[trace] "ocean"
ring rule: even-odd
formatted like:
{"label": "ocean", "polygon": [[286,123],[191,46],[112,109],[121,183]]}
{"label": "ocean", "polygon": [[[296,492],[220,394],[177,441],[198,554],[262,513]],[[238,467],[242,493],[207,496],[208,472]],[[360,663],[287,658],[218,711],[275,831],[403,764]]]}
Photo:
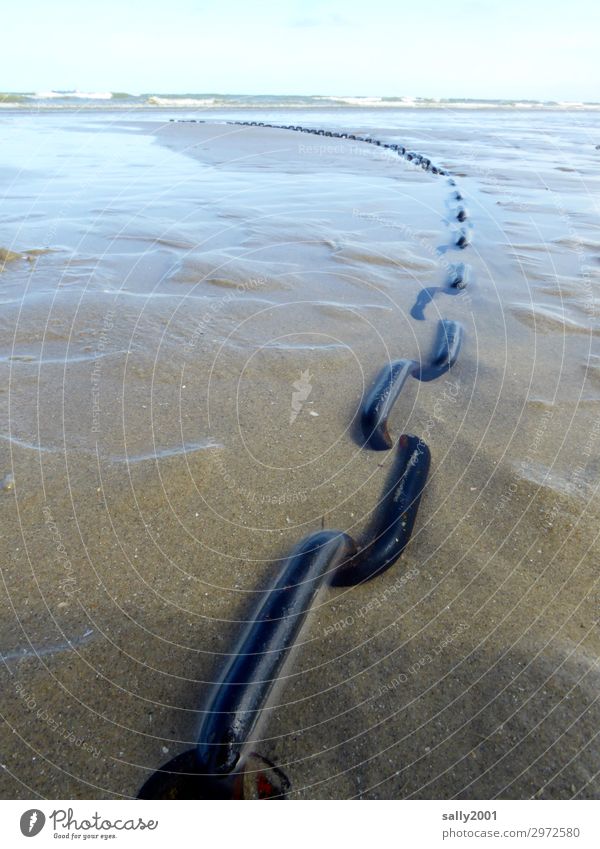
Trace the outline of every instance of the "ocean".
{"label": "ocean", "polygon": [[261,109],[320,109],[349,107],[363,109],[431,108],[472,109],[492,109],[595,110],[600,109],[600,103],[561,101],[470,99],[455,98],[443,99],[402,96],[394,97],[290,95],[228,95],[209,93],[190,93],[184,94],[152,93],[132,94],[124,92],[81,92],[77,90],[63,91],[48,90],[37,92],[12,92],[0,93],[0,108],[19,108],[37,110],[56,109],[117,109],[121,110],[154,109]]}

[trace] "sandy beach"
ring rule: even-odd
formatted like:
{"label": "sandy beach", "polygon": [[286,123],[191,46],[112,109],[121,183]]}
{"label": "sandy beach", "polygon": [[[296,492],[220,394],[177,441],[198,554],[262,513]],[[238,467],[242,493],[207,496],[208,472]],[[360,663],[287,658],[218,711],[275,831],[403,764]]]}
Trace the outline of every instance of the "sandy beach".
{"label": "sandy beach", "polygon": [[[448,181],[372,144],[224,122],[249,119],[244,111],[202,116],[204,123],[178,123],[166,114],[1,114],[3,198],[0,214],[0,501],[2,545],[0,791],[2,798],[129,798],[161,764],[193,745],[207,695],[252,610],[298,540],[320,528],[340,529],[361,540],[382,498],[396,453],[369,451],[356,426],[362,401],[384,363],[397,359],[428,360],[441,318],[460,322],[466,334],[457,364],[439,381],[406,383],[390,420],[392,434],[415,433],[430,445],[432,467],[411,542],[395,568],[360,587],[323,590],[252,746],[287,772],[295,799],[598,798],[599,649],[600,247],[598,220],[600,141],[594,112],[339,109],[260,115],[256,120],[338,129],[408,146],[452,173],[465,199],[472,245],[456,250],[456,207]],[[447,291],[448,264],[462,261],[472,268],[467,289]]]}

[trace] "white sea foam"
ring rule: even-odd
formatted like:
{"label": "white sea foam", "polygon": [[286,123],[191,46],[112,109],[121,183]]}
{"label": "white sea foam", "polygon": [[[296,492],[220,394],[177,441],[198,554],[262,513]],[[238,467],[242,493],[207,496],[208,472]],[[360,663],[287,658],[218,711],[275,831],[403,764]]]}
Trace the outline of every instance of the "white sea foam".
{"label": "white sea foam", "polygon": [[148,97],[147,103],[150,105],[168,107],[189,107],[187,108],[213,106],[216,102],[216,98],[196,98],[174,97],[163,97],[156,95]]}
{"label": "white sea foam", "polygon": [[112,92],[81,92],[76,90],[70,91],[57,91],[51,90],[25,95],[28,99],[37,100],[68,99],[95,100],[111,100],[113,96]]}

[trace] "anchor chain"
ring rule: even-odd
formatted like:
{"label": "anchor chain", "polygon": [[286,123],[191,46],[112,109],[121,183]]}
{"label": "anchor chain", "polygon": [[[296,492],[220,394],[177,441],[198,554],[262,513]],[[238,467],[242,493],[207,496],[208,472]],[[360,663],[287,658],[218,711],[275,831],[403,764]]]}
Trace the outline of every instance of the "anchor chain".
{"label": "anchor chain", "polygon": [[[247,743],[318,592],[324,586],[356,586],[384,572],[398,560],[410,539],[430,465],[430,448],[416,436],[402,434],[398,441],[398,460],[388,492],[380,502],[376,524],[361,547],[346,533],[335,530],[318,531],[300,542],[284,563],[278,578],[250,620],[230,661],[223,671],[206,708],[195,748],[178,756],[151,776],[140,791],[139,798],[285,798],[290,786],[288,778],[272,764],[254,753],[246,754]],[[362,406],[361,423],[366,445],[375,450],[390,450],[394,443],[388,432],[388,417],[409,375],[423,383],[436,379],[449,370],[457,360],[463,337],[463,328],[457,321],[440,320],[436,347],[428,365],[404,358],[384,366]],[[228,124],[282,129],[368,143],[388,149],[434,175],[448,176],[456,207],[455,216],[460,225],[454,247],[462,250],[470,245],[469,216],[453,177],[426,157],[398,144],[391,144],[367,136],[289,125],[280,125],[251,121],[229,121]],[[447,288],[461,291],[468,285],[470,269],[464,261],[450,266],[447,281]]]}

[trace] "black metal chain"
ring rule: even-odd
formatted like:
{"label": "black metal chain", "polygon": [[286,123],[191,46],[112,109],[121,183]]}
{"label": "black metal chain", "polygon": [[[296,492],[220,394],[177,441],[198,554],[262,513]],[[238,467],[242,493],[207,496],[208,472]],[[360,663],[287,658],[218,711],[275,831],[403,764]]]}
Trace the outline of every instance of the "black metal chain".
{"label": "black metal chain", "polygon": [[[410,539],[430,465],[430,448],[418,437],[402,433],[398,441],[398,459],[388,491],[380,502],[376,523],[361,546],[346,533],[335,530],[319,531],[301,541],[284,563],[279,577],[251,619],[228,666],[224,669],[203,714],[196,747],[174,759],[150,777],[139,793],[140,798],[285,798],[291,784],[285,775],[270,762],[244,750],[318,591],[323,586],[353,586],[370,580],[396,563]],[[463,328],[457,321],[440,320],[436,347],[428,365],[405,359],[393,361],[382,370],[361,408],[361,422],[366,446],[376,450],[389,450],[393,445],[386,419],[409,375],[425,382],[437,379],[455,364],[461,347]],[[423,155],[371,137],[326,130],[251,121],[232,121],[228,124],[289,130],[368,143],[388,149],[434,175],[448,176],[457,203],[456,218],[461,225],[454,246],[464,250],[470,243],[466,209],[454,178]],[[446,286],[456,293],[466,287],[470,269],[464,262],[451,266]]]}

